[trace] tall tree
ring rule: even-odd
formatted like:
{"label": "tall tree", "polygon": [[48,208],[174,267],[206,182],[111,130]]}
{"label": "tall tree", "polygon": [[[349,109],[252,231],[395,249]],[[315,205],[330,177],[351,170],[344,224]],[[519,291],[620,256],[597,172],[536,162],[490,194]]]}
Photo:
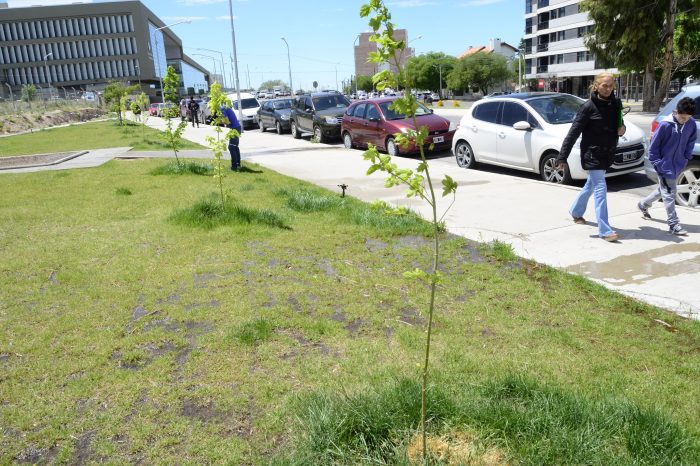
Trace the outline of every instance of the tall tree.
{"label": "tall tree", "polygon": [[[446,86],[447,77],[456,65],[457,59],[441,52],[430,52],[426,54],[410,58],[407,62],[403,75],[407,87],[416,89],[437,91]],[[439,81],[442,75],[442,82]]]}
{"label": "tall tree", "polygon": [[263,90],[272,89],[275,87],[279,86],[285,88],[283,89],[287,89],[290,87],[284,81],[280,80],[269,80],[264,82],[259,86],[259,90]]}
{"label": "tall tree", "polygon": [[[679,14],[688,13],[697,15],[697,0],[583,0],[580,5],[581,9],[588,12],[590,17],[595,21],[595,26],[585,41],[589,48],[603,64],[627,70],[644,70],[645,82],[643,92],[643,107],[645,111],[658,111],[661,103],[665,99],[673,68],[674,40],[676,20]],[[661,76],[658,92],[654,92],[657,65],[660,65]],[[695,7],[696,14],[691,13]]]}
{"label": "tall tree", "polygon": [[511,75],[505,58],[501,55],[493,53],[483,53],[479,52],[466,57],[458,61],[455,67],[448,77],[447,81],[448,87],[454,90],[460,90],[470,88],[478,88],[484,95],[488,94],[489,89],[497,83],[504,81]]}

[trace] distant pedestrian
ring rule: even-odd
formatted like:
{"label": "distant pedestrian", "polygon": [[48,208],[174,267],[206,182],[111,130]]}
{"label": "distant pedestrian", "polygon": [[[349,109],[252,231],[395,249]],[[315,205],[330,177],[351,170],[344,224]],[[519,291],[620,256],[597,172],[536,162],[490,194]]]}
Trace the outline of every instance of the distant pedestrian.
{"label": "distant pedestrian", "polygon": [[190,114],[191,124],[192,122],[192,127],[195,127],[195,122],[197,127],[199,127],[199,104],[195,101],[193,96],[190,96],[190,100],[188,103],[188,110]]}
{"label": "distant pedestrian", "polygon": [[678,218],[675,207],[675,200],[677,191],[676,180],[691,158],[697,136],[697,128],[693,117],[696,111],[696,103],[691,97],[685,97],[679,101],[674,112],[663,119],[654,133],[649,149],[649,160],[658,174],[658,186],[649,195],[639,202],[637,206],[645,219],[652,219],[648,210],[654,202],[662,198],[667,215],[667,221],[670,233],[676,235],[687,235],[687,231],[682,227]]}
{"label": "distant pedestrian", "polygon": [[[231,170],[238,171],[241,166],[241,156],[239,146],[239,137],[231,137],[228,146],[231,158]],[[225,116],[228,121],[227,127],[238,131],[239,135],[242,134],[242,127],[234,111],[229,107],[221,107],[222,114]]]}
{"label": "distant pedestrian", "polygon": [[571,207],[569,212],[576,224],[585,224],[584,214],[591,195],[593,194],[599,237],[609,242],[617,241],[619,236],[610,226],[608,221],[606,171],[613,163],[618,139],[626,130],[622,117],[622,103],[614,94],[615,84],[613,75],[609,73],[601,73],[595,77],[591,87],[591,97],[579,110],[563,143],[557,161],[557,169],[566,170],[566,161],[577,139],[582,136],[580,145],[581,167],[588,172],[587,181]]}

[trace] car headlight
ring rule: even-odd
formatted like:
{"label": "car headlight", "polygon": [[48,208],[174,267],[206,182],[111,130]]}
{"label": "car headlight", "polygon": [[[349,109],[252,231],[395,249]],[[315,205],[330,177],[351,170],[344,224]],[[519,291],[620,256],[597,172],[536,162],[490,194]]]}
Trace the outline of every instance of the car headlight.
{"label": "car headlight", "polygon": [[455,131],[457,128],[458,124],[450,120],[450,122],[449,126],[448,131]]}
{"label": "car headlight", "polygon": [[291,117],[287,114],[282,114],[280,118],[283,120],[289,120],[290,118]]}
{"label": "car headlight", "polygon": [[335,117],[330,117],[326,116],[328,117],[324,117],[326,123],[331,125],[335,125],[338,124],[338,119]]}

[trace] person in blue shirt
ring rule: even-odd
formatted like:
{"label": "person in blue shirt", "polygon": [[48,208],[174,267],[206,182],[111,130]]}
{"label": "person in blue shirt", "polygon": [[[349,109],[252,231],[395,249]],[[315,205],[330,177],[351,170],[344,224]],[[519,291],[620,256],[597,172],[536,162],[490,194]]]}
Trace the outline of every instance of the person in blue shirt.
{"label": "person in blue shirt", "polygon": [[696,109],[696,103],[691,97],[685,97],[679,101],[674,112],[662,120],[653,135],[649,149],[649,160],[658,174],[658,185],[655,190],[637,204],[643,218],[652,219],[648,210],[656,200],[662,199],[667,215],[667,221],[670,233],[679,236],[687,235],[687,231],[682,227],[678,218],[675,207],[675,200],[677,191],[676,180],[691,158],[693,150],[697,137],[697,128],[694,116]]}
{"label": "person in blue shirt", "polygon": [[[241,156],[239,146],[239,137],[233,137],[229,139],[228,147],[231,158],[231,170],[238,171],[241,166]],[[242,127],[233,109],[226,107],[221,107],[222,114],[228,121],[227,127],[238,131],[239,135],[242,134]]]}

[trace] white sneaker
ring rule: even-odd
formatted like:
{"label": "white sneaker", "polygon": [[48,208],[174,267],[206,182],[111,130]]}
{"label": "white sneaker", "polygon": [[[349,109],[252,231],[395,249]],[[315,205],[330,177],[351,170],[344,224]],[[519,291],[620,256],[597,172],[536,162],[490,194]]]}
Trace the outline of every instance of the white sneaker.
{"label": "white sneaker", "polygon": [[684,236],[688,234],[689,233],[685,230],[683,228],[680,224],[676,224],[671,227],[670,228],[669,232],[674,235],[679,236]]}

